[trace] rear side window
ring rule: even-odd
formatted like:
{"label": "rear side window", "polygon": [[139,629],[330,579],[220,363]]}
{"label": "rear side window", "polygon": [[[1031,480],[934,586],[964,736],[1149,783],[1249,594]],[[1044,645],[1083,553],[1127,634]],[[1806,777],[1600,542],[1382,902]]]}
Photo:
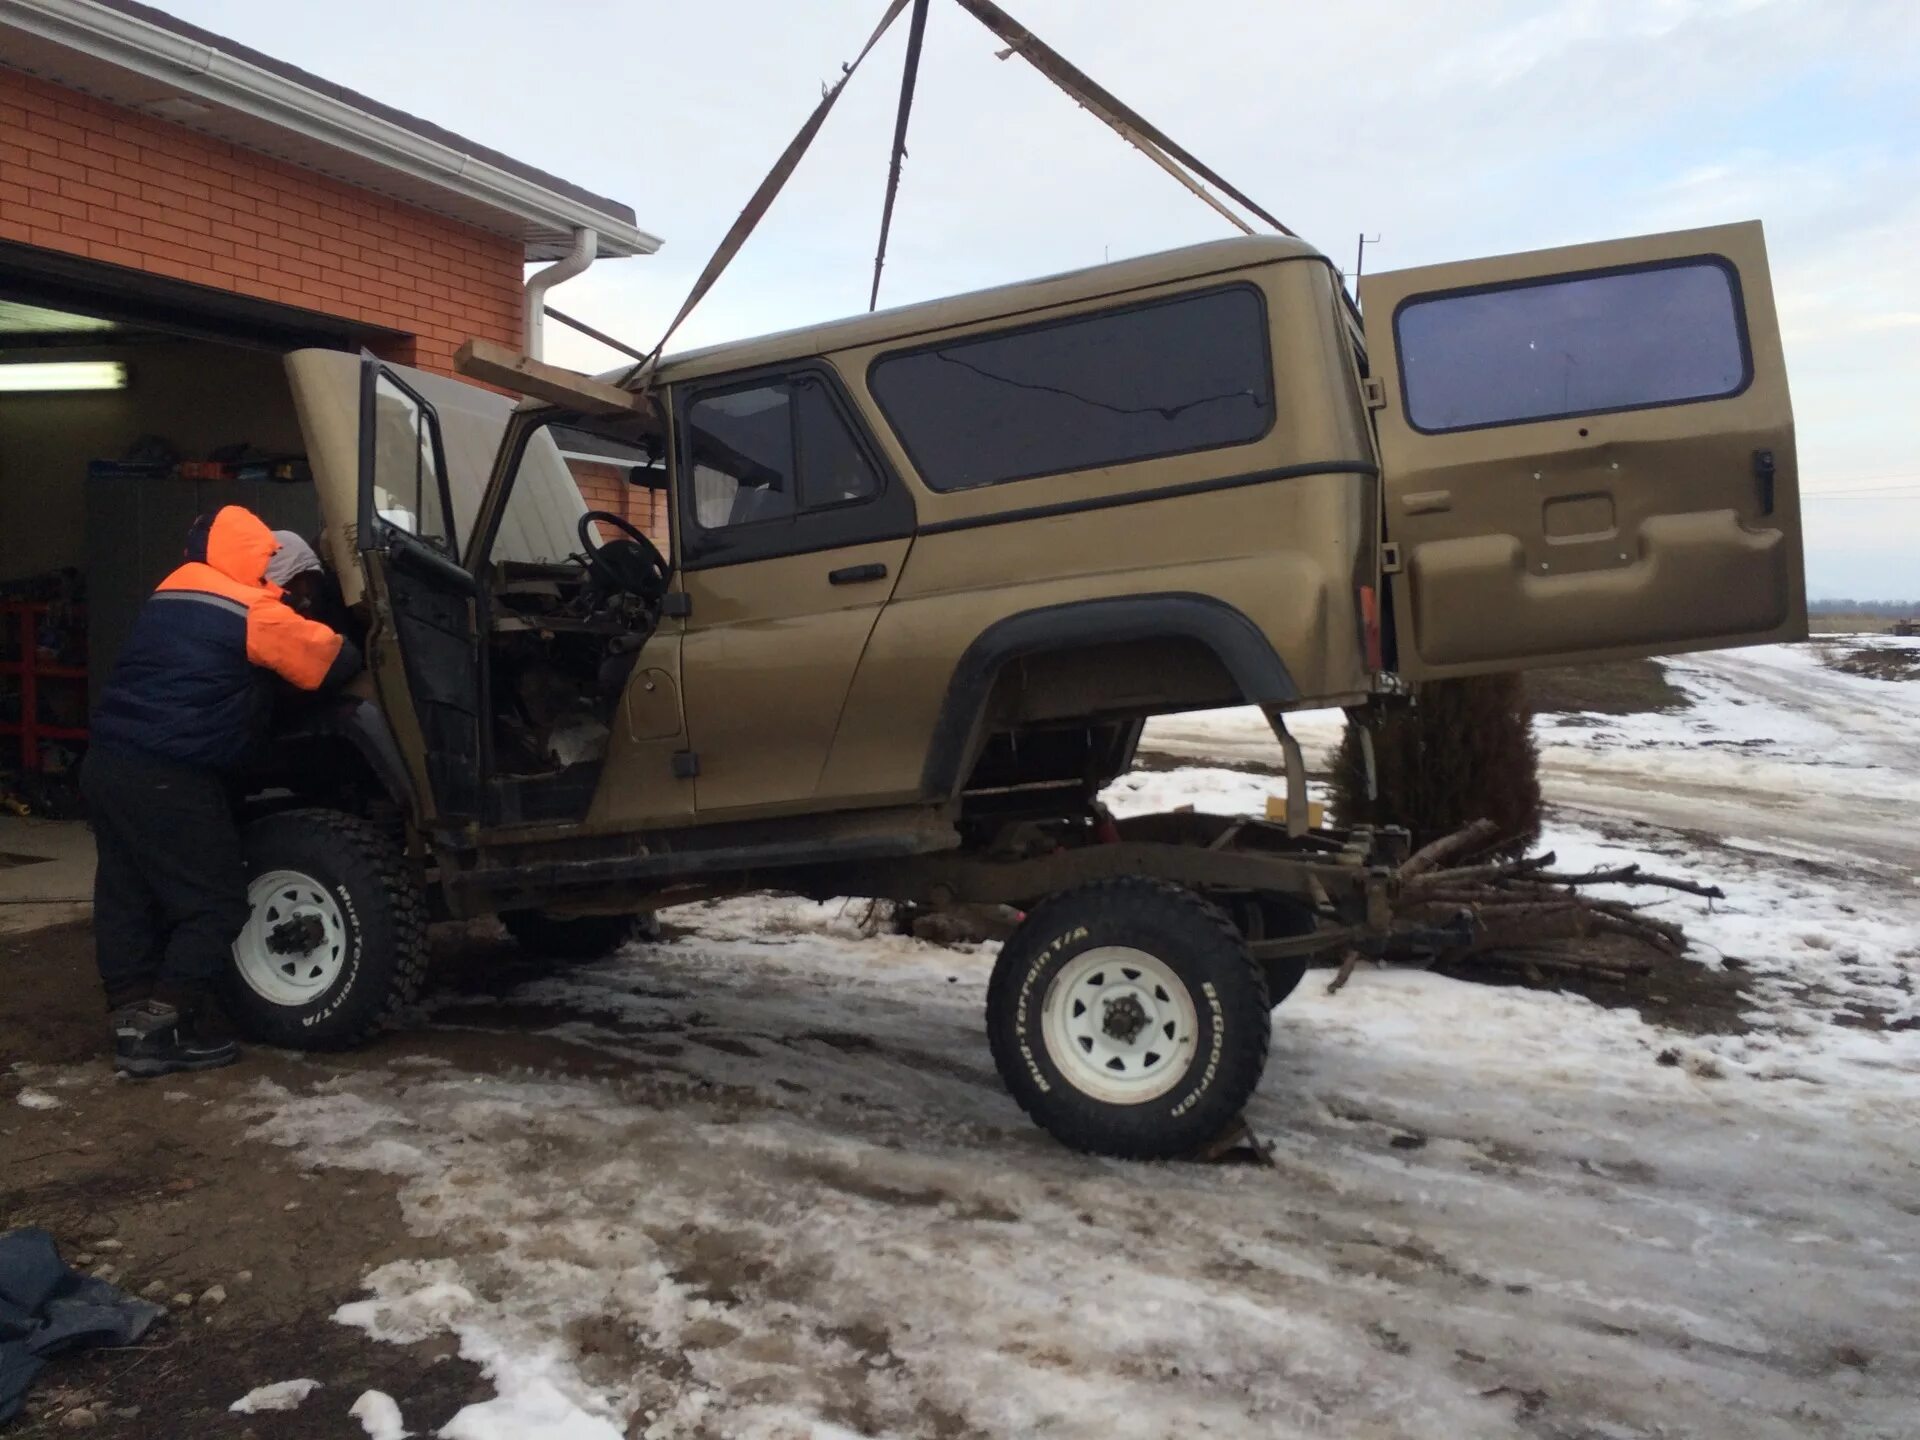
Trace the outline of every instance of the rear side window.
{"label": "rear side window", "polygon": [[1414,429],[1434,433],[1681,403],[1730,396],[1746,388],[1752,373],[1736,272],[1723,259],[1705,258],[1632,269],[1601,271],[1410,299],[1400,306],[1394,321],[1406,413]]}
{"label": "rear side window", "polygon": [[882,356],[869,370],[869,388],[930,489],[949,491],[1245,443],[1264,437],[1274,421],[1273,382],[1264,302],[1256,288],[1234,287]]}

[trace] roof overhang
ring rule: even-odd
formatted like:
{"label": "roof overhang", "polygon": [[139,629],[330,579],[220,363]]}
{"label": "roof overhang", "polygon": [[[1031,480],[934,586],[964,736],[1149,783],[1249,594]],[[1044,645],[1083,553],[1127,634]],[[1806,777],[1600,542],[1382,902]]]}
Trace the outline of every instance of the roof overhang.
{"label": "roof overhang", "polygon": [[576,229],[591,228],[598,237],[598,256],[609,258],[653,253],[662,241],[635,226],[633,211],[417,119],[130,0],[0,0],[0,63],[483,229],[522,240],[528,261],[566,256]]}

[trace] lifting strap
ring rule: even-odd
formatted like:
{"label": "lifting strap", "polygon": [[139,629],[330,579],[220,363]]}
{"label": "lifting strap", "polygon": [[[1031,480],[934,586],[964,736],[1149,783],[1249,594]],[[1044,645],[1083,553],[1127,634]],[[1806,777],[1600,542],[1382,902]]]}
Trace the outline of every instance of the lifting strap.
{"label": "lifting strap", "polygon": [[876,309],[881,276],[900,179],[910,115],[919,67],[930,0],[915,0],[904,64],[889,171],[873,274],[869,311]]}
{"label": "lifting strap", "polygon": [[[1045,76],[1242,231],[1251,234],[1251,227],[1216,199],[1195,176],[1215,186],[1285,236],[1296,233],[1035,36],[991,0],[955,0],[960,5]],[[618,381],[623,388],[643,388],[674,333],[720,277],[789,180],[854,73],[906,7],[910,0],[891,0],[877,27],[835,84],[824,90],[820,101],[732,224],[657,345]],[[870,305],[875,304],[897,189],[929,0],[911,0],[915,7],[903,80]]]}
{"label": "lifting strap", "polygon": [[908,0],[892,0],[867,42],[834,85],[824,90],[820,101],[749,200],[706,265],[676,316],[649,355],[623,376],[619,383],[626,388],[652,371],[673,334],[719,278],[783,188],[798,165],[855,71],[906,7]]}
{"label": "lifting strap", "polygon": [[1292,236],[1296,233],[1055,51],[990,0],[956,0],[964,8],[1062,90],[1121,135],[1245,233],[1252,229],[1207,193],[1188,171],[1210,182],[1283,235]]}

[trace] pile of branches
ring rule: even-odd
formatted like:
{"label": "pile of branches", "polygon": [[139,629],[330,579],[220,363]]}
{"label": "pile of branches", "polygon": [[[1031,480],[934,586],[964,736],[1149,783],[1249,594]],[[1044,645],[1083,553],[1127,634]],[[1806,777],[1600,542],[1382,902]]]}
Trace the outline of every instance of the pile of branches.
{"label": "pile of branches", "polygon": [[[1410,958],[1414,951],[1434,967],[1454,969],[1470,963],[1517,969],[1538,982],[1549,972],[1589,979],[1618,981],[1651,970],[1654,956],[1679,957],[1689,944],[1681,925],[1649,913],[1643,904],[1581,893],[1581,887],[1603,885],[1659,888],[1711,899],[1725,898],[1723,890],[1682,878],[1652,873],[1634,863],[1575,874],[1556,872],[1553,852],[1516,860],[1472,861],[1502,849],[1498,827],[1483,819],[1443,837],[1411,855],[1398,869],[1397,931],[1407,939],[1399,954],[1391,946],[1387,958]],[[1602,935],[1626,937],[1641,948],[1610,946],[1540,950],[1554,942]],[[1343,986],[1359,956],[1345,959],[1329,991]],[[1436,948],[1431,937],[1446,934],[1451,939]]]}

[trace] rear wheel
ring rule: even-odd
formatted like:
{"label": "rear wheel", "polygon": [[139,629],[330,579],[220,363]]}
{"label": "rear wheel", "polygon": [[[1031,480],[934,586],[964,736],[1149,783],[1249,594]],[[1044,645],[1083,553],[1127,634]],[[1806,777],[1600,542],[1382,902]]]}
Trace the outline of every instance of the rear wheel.
{"label": "rear wheel", "polygon": [[248,825],[243,836],[248,875],[249,919],[235,942],[223,989],[227,1010],[244,1033],[267,1043],[302,1049],[335,1049],[359,1044],[374,1035],[417,996],[427,974],[426,910],[397,846],[378,829],[355,817],[326,809],[298,809],[271,814]]}
{"label": "rear wheel", "polygon": [[1157,881],[1129,877],[1090,884],[1055,896],[1038,906],[1004,946],[988,991],[988,1034],[1001,1076],[1023,1109],[1054,1137],[1077,1149],[1127,1158],[1171,1158],[1189,1153],[1218,1137],[1239,1114],[1264,1070],[1271,1033],[1265,977],[1227,916],[1191,891]]}
{"label": "rear wheel", "polygon": [[658,938],[658,921],[652,914],[557,917],[534,909],[503,912],[498,918],[514,939],[526,952],[558,962],[583,962],[607,957],[631,941]]}

